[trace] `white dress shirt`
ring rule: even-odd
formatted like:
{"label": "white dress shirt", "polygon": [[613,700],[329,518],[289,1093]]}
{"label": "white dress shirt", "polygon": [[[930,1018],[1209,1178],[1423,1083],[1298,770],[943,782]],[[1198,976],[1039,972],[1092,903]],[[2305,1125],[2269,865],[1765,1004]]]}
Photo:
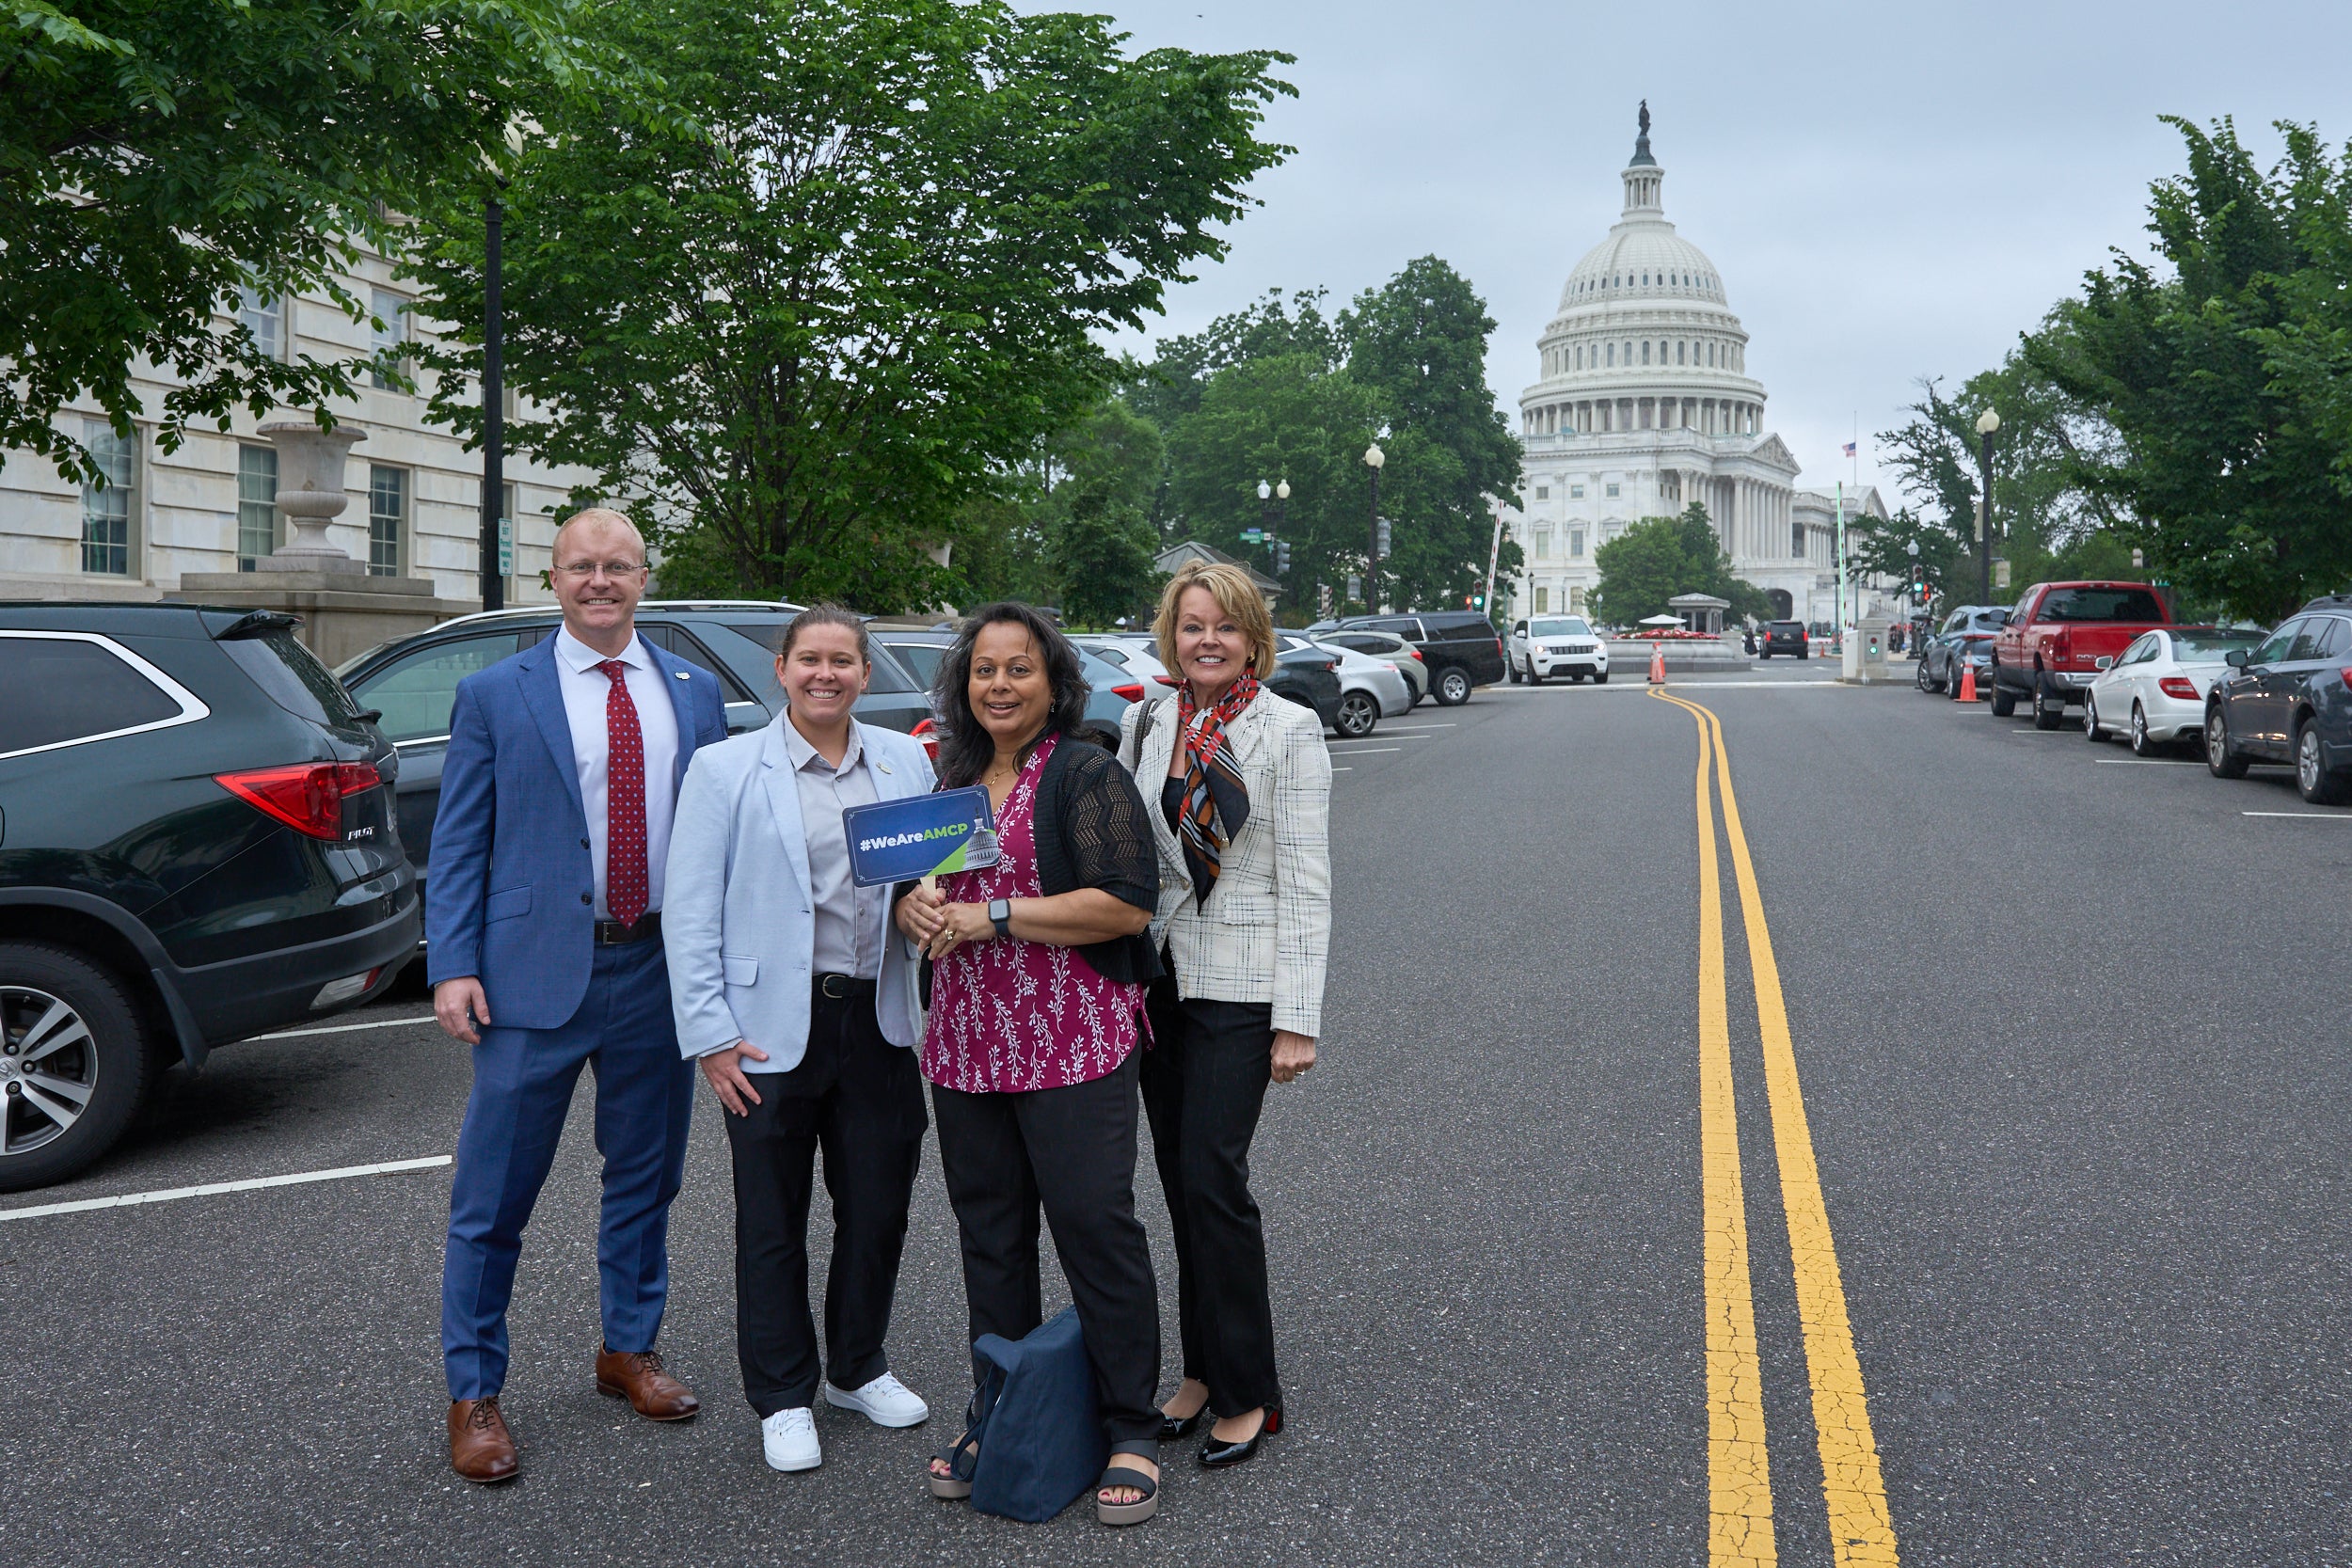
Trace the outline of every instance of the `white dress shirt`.
{"label": "white dress shirt", "polygon": [[869,980],[879,977],[887,912],[883,887],[858,888],[852,881],[843,813],[846,807],[874,803],[879,797],[854,723],[850,729],[848,748],[838,767],[829,764],[787,718],[782,722],[783,740],[793,766],[812,884],[814,973],[846,974]]}
{"label": "white dress shirt", "polygon": [[[596,920],[611,919],[607,892],[609,752],[608,704],[612,682],[597,666],[608,658],[562,627],[555,634],[556,662],[591,847]],[[666,857],[674,817],[678,741],[677,709],[668,688],[673,683],[654,661],[643,637],[636,637],[618,657],[626,667],[625,683],[638,716],[643,743],[649,913],[661,908]]]}

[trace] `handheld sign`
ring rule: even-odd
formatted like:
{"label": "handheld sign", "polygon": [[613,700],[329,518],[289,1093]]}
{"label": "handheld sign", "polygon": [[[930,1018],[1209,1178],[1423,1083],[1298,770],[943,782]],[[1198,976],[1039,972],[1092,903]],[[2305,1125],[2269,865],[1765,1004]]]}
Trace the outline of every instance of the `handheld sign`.
{"label": "handheld sign", "polygon": [[854,884],[861,887],[884,885],[993,864],[999,857],[987,789],[974,786],[847,808],[842,814]]}

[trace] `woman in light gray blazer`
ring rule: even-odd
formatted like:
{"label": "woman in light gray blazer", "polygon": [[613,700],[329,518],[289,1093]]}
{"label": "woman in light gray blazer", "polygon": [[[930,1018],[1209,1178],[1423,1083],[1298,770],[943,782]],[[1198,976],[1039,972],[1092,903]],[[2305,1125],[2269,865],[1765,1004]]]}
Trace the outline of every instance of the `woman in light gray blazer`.
{"label": "woman in light gray blazer", "polygon": [[1248,1182],[1248,1158],[1268,1082],[1290,1083],[1314,1066],[1329,926],[1327,817],[1331,768],[1316,716],[1259,686],[1274,668],[1278,650],[1264,599],[1236,566],[1191,562],[1167,584],[1155,626],[1162,662],[1184,682],[1171,697],[1132,706],[1123,719],[1121,753],[1157,810],[1152,814],[1161,869],[1161,899],[1150,934],[1164,946],[1166,974],[1148,997],[1153,1045],[1144,1055],[1140,1084],[1177,1248],[1184,1383],[1163,1408],[1163,1441],[1189,1434],[1205,1406],[1215,1418],[1200,1457],[1211,1467],[1246,1462],[1282,1423],[1262,1226]]}
{"label": "woman in light gray blazer", "polygon": [[814,1160],[820,1148],[835,1224],[825,1306],[824,1398],[891,1428],[926,1419],[928,1405],[889,1372],[884,1342],[927,1117],[914,1050],[922,1038],[915,954],[891,925],[890,889],[853,886],[842,814],[847,807],[930,792],[933,773],[919,741],[851,719],[871,671],[864,623],[851,612],[829,605],[802,612],[787,630],[777,667],[788,708],[763,730],[698,751],[678,794],[664,885],[663,933],[680,1048],[699,1063],[725,1110],[735,1184],[739,1353],[747,1398],[760,1418],[767,1463],[785,1472],[816,1467],[821,1457],[812,1416],[820,1363],[808,1304],[806,1234]]}

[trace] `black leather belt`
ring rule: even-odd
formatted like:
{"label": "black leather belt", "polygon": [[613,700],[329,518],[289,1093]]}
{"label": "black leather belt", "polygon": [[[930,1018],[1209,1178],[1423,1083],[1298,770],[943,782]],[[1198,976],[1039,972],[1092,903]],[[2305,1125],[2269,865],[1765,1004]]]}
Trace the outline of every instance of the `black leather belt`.
{"label": "black leather belt", "polygon": [[820,974],[814,976],[813,989],[817,995],[826,999],[836,1000],[873,996],[877,990],[877,981],[836,974]]}
{"label": "black leather belt", "polygon": [[598,921],[595,923],[594,943],[600,946],[631,944],[643,941],[658,939],[660,933],[660,911],[649,911],[632,925],[612,921]]}

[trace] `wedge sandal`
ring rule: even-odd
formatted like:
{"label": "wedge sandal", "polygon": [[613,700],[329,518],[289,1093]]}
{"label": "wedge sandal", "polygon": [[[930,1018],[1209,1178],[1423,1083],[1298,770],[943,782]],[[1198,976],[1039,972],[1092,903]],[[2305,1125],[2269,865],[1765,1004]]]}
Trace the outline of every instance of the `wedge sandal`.
{"label": "wedge sandal", "polygon": [[944,1476],[927,1467],[927,1479],[932,1497],[944,1500],[968,1500],[973,1489],[973,1476],[977,1469],[977,1431],[967,1430],[952,1446],[934,1456],[935,1460],[946,1461],[949,1473]]}
{"label": "wedge sandal", "polygon": [[[1157,1504],[1157,1480],[1142,1471],[1123,1465],[1113,1464],[1104,1470],[1096,1487],[1097,1519],[1105,1526],[1130,1526],[1148,1521],[1155,1515]],[[1113,1487],[1132,1488],[1144,1494],[1138,1500],[1128,1503],[1113,1503],[1103,1500],[1101,1491]]]}

